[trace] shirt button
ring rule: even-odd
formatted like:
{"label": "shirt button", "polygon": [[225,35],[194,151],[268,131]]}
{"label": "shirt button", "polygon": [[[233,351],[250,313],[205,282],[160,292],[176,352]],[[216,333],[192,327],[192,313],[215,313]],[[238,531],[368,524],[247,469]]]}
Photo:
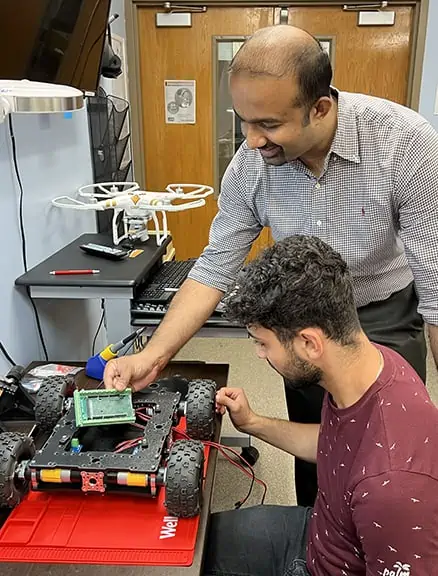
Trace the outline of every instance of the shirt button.
{"label": "shirt button", "polygon": [[315,185],[316,190],[317,189],[320,189],[321,187],[321,185],[318,181]]}
{"label": "shirt button", "polygon": [[322,221],[320,220],[319,219],[316,223],[319,228],[322,224]]}

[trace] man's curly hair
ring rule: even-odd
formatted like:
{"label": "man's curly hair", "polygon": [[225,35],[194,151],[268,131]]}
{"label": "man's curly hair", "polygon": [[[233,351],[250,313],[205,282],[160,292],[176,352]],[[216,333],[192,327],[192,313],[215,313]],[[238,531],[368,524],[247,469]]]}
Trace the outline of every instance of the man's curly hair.
{"label": "man's curly hair", "polygon": [[272,330],[283,344],[290,343],[301,329],[312,327],[320,328],[327,337],[343,345],[354,345],[360,325],[354,301],[351,277],[345,262],[337,252],[317,237],[301,235],[294,235],[276,243],[267,249],[256,259],[248,264],[239,274],[235,283],[224,296],[224,314],[231,321],[244,326],[256,325]]}

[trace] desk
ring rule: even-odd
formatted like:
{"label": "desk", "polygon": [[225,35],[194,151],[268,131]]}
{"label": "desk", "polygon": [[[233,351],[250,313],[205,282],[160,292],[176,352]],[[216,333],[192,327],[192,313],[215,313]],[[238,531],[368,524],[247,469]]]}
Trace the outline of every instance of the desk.
{"label": "desk", "polygon": [[[80,244],[92,242],[97,244],[112,245],[112,239],[106,234],[84,234],[15,280],[15,285],[29,287],[31,298],[62,299],[105,299],[106,325],[108,342],[116,342],[131,332],[130,317],[130,302],[141,287],[156,264],[162,259],[171,240],[170,235],[161,246],[157,246],[154,238],[138,246],[144,252],[135,258],[127,258],[118,262],[87,254],[79,248]],[[58,276],[50,275],[50,270],[67,269],[100,269],[100,274],[77,276]]]}
{"label": "desk", "polygon": [[[217,459],[217,450],[211,450],[204,487],[204,499],[202,508],[193,564],[189,567],[110,566],[94,565],[35,564],[13,563],[0,563],[0,570],[1,576],[199,576],[202,572],[203,560],[208,527],[208,523]],[[176,361],[170,363],[163,372],[162,376],[169,376],[179,374],[189,379],[202,378],[210,378],[216,381],[218,387],[226,386],[228,378],[228,364],[211,364],[200,362],[180,362]],[[78,375],[78,386],[93,386],[95,382],[85,377],[83,372]],[[214,441],[218,442],[220,435],[221,419],[217,416]]]}

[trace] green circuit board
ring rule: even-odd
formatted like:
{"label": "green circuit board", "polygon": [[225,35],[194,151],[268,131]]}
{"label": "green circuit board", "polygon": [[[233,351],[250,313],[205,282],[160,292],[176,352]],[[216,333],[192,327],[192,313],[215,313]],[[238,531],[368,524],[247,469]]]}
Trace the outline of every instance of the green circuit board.
{"label": "green circuit board", "polygon": [[132,423],[136,421],[135,412],[132,403],[132,396],[131,389],[127,389],[122,392],[114,390],[104,390],[96,389],[94,390],[75,390],[74,393],[75,418],[77,427],[84,427],[114,424]]}

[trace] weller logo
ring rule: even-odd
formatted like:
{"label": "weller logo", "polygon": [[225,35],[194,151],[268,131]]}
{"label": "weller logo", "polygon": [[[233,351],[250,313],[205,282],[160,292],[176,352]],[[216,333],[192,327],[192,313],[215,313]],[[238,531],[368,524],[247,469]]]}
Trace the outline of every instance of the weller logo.
{"label": "weller logo", "polygon": [[383,572],[383,576],[411,576],[410,568],[410,564],[404,564],[400,562],[396,562],[393,567],[393,569],[390,569],[386,568]]}
{"label": "weller logo", "polygon": [[163,519],[163,523],[161,528],[160,533],[159,539],[166,539],[175,537],[178,524],[178,517],[165,516]]}

